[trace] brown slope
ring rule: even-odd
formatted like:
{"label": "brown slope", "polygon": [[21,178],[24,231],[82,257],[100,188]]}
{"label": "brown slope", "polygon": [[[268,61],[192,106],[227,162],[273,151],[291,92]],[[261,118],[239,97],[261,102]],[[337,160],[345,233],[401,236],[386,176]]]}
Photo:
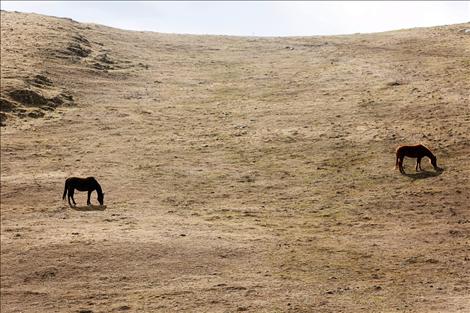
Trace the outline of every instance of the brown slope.
{"label": "brown slope", "polygon": [[[48,101],[61,93],[72,95],[74,107],[58,107],[44,119],[17,119],[21,112],[8,112],[7,126],[2,129],[2,265],[2,312],[54,310],[60,312],[158,311],[347,312],[464,312],[469,305],[469,172],[469,35],[463,32],[469,24],[353,36],[278,38],[173,35],[125,31],[37,15],[2,12],[2,97],[22,109],[26,104],[11,98],[11,90],[33,89]],[[103,211],[72,210],[60,201],[65,176],[95,175],[105,188],[107,209]],[[409,161],[405,177],[394,171],[394,148],[399,144],[421,142],[432,148],[445,171],[439,175],[423,164],[429,172],[415,174]],[[35,86],[30,82],[37,75],[46,76],[53,86]],[[84,203],[86,196],[78,194],[77,202]]]}

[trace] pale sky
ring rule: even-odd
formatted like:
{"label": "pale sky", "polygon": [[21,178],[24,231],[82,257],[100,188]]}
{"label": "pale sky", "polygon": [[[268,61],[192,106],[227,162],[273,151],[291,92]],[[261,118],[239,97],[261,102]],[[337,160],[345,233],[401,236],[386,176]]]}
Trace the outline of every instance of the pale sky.
{"label": "pale sky", "polygon": [[325,1],[306,2],[300,1],[163,1],[158,2],[144,1],[18,1],[1,1],[1,10],[39,13],[47,15],[72,18],[77,21],[95,23],[130,30],[142,30],[172,33],[207,34],[254,36],[294,36],[327,35],[376,32],[407,28],[432,26],[470,22],[470,1],[344,1],[329,2]]}

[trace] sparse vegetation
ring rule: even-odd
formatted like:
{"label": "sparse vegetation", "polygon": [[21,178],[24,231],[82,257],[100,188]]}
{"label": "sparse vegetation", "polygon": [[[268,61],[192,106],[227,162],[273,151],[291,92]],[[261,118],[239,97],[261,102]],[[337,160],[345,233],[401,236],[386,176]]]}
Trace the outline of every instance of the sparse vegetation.
{"label": "sparse vegetation", "polygon": [[[470,73],[468,49],[470,38],[460,30],[469,28],[469,24],[333,37],[259,38],[178,35],[127,31],[51,17],[1,11],[1,116],[3,125],[1,132],[1,312],[98,312],[121,311],[146,312],[232,312],[465,312],[470,305],[470,226],[469,97]],[[70,176],[96,176],[105,191],[107,208],[100,211],[76,211],[61,202],[64,180]],[[404,160],[411,177],[394,170],[396,146],[421,142],[431,148],[444,170],[440,175],[414,174],[413,160]],[[76,195],[77,202],[85,202],[86,193]],[[422,169],[433,171],[425,158]]]}

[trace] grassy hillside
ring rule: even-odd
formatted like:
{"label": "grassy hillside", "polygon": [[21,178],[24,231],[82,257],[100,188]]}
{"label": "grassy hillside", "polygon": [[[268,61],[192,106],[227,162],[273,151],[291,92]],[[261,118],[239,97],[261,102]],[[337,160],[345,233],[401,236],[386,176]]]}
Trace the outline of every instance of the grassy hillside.
{"label": "grassy hillside", "polygon": [[[128,31],[39,15],[1,11],[1,133],[1,312],[107,312],[111,311],[184,312],[465,312],[470,305],[470,160],[470,37],[468,24],[346,36],[272,38],[176,35]],[[64,181],[67,176],[95,176],[104,188],[106,209],[85,208],[86,192],[74,196],[80,206],[71,210],[61,199]],[[435,153],[444,172],[438,173],[423,159],[424,172],[416,173],[412,159],[405,160],[407,176],[393,169],[397,145],[423,143]]]}

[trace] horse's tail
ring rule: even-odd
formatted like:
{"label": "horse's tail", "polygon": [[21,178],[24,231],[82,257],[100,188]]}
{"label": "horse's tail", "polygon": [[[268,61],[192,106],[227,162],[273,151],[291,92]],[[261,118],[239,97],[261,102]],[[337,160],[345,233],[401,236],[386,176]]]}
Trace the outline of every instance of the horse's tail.
{"label": "horse's tail", "polygon": [[396,160],[394,169],[396,170],[398,167],[400,170],[400,159],[404,158],[403,157],[403,148],[406,146],[398,146],[396,150]]}
{"label": "horse's tail", "polygon": [[68,183],[67,185],[67,180],[66,180],[64,188],[63,196],[62,199],[65,200],[67,193],[67,187]]}

